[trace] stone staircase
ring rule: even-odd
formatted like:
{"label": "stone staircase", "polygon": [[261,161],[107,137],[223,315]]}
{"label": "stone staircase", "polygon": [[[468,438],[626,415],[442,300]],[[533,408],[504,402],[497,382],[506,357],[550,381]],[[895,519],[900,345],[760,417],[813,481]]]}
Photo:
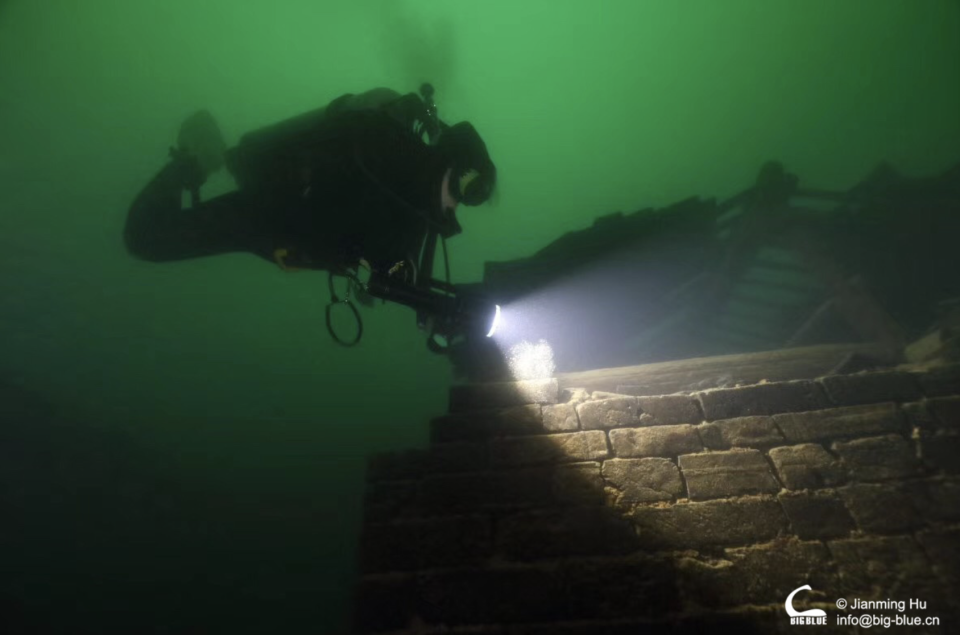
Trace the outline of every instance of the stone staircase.
{"label": "stone staircase", "polygon": [[[941,624],[883,629],[887,632],[947,634],[960,629],[960,368],[957,363],[895,364],[888,361],[869,371],[844,372],[858,351],[818,347],[563,375],[539,381],[453,386],[448,413],[431,421],[430,447],[373,457],[369,466],[354,633],[455,633],[541,635],[698,633],[728,628],[743,633],[797,633],[783,605],[791,591],[808,584],[793,600],[795,610],[823,609],[828,621],[816,633],[866,632],[839,620],[869,612],[881,617],[938,618]],[[926,601],[926,609],[840,610],[839,599]]]}

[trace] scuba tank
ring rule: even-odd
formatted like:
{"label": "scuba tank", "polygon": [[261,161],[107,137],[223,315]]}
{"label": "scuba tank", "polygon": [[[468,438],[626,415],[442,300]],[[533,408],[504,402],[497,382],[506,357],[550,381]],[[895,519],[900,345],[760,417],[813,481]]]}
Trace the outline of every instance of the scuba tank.
{"label": "scuba tank", "polygon": [[281,190],[296,183],[299,176],[298,171],[305,157],[319,145],[334,140],[344,133],[340,115],[353,112],[382,112],[394,118],[413,134],[431,145],[437,142],[440,131],[447,126],[438,119],[432,84],[424,83],[420,88],[420,94],[410,93],[402,96],[394,91],[380,88],[358,94],[347,93],[333,100],[327,105],[244,134],[237,145],[226,152],[226,165],[240,189]]}

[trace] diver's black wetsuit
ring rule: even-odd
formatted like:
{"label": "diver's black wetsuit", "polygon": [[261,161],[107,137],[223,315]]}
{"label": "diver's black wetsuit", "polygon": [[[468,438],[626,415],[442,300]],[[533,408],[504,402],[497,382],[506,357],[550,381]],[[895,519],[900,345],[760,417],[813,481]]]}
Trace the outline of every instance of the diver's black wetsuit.
{"label": "diver's black wetsuit", "polygon": [[272,259],[270,222],[265,206],[256,204],[252,198],[239,192],[233,192],[202,203],[195,209],[181,209],[181,196],[188,183],[195,181],[200,168],[188,159],[178,158],[170,161],[142,190],[131,205],[125,226],[124,237],[129,252],[141,259],[158,262],[180,260],[232,252],[247,251]]}
{"label": "diver's black wetsuit", "polygon": [[402,260],[416,261],[432,220],[442,217],[440,192],[447,166],[436,148],[425,143],[402,119],[382,108],[343,112],[336,108],[342,97],[323,109],[247,135],[227,155],[227,165],[238,182],[238,190],[182,210],[181,193],[202,177],[195,159],[176,155],[137,196],[130,209],[124,235],[129,252],[149,261],[171,261],[232,252],[250,252],[283,266],[323,269],[354,265],[363,257],[375,268],[387,268]]}

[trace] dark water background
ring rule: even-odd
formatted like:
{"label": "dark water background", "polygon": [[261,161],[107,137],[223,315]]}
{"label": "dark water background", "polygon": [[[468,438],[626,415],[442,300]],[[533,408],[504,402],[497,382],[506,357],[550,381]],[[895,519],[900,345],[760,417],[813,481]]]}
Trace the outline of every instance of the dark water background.
{"label": "dark water background", "polygon": [[[356,351],[337,348],[321,327],[326,284],[322,274],[285,274],[246,254],[164,265],[135,262],[124,252],[120,230],[131,198],[163,163],[181,119],[201,106],[213,111],[232,144],[245,131],[312,109],[343,93],[387,85],[405,93],[431,80],[446,121],[471,120],[484,136],[502,177],[499,204],[460,215],[465,233],[450,243],[455,280],[478,281],[484,261],[523,257],[603,214],[669,204],[693,195],[726,197],[750,184],[761,162],[778,158],[811,187],[845,189],[885,159],[908,175],[936,174],[956,161],[960,140],[960,8],[954,0],[737,1],[556,3],[306,2],[4,0],[0,7],[0,376],[6,408],[0,431],[0,619],[9,632],[342,632],[353,582],[364,458],[375,451],[424,445],[427,419],[444,411],[451,374],[446,362],[427,353],[408,309],[384,306],[365,312],[366,338]],[[204,191],[210,197],[233,186],[222,173]]]}

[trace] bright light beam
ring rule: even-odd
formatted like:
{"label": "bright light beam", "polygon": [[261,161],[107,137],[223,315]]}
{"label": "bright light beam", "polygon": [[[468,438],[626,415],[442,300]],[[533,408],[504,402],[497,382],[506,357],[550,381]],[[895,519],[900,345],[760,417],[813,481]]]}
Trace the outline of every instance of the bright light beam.
{"label": "bright light beam", "polygon": [[491,327],[489,331],[486,336],[489,338],[493,336],[497,329],[501,318],[501,309],[500,305],[496,305],[495,315],[493,319]]}

